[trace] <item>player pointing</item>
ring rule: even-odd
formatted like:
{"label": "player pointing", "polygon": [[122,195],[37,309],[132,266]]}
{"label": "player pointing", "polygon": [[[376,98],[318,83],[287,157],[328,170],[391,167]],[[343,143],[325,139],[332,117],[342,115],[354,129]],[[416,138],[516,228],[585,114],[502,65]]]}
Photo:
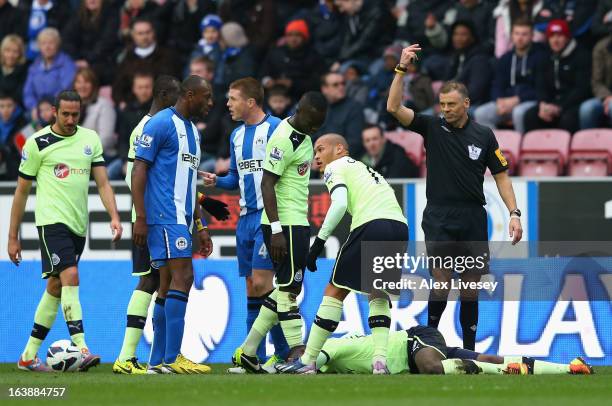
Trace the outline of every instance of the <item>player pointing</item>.
{"label": "player pointing", "polygon": [[100,357],[90,353],[85,340],[82,311],[79,296],[79,278],[77,266],[85,245],[89,217],[88,208],[88,194],[90,175],[94,178],[104,207],[111,217],[112,241],[121,239],[122,229],[113,191],[108,181],[100,139],[96,132],[77,125],[81,110],[81,99],[75,91],[63,91],[57,97],[53,109],[55,123],[42,129],[29,138],[23,149],[18,182],[13,201],[9,231],[8,253],[12,262],[19,266],[21,259],[21,247],[18,235],[30,189],[33,181],[37,181],[35,219],[39,234],[42,264],[42,277],[47,280],[46,288],[36,310],[33,328],[25,349],[18,362],[18,368],[27,371],[49,371],[36,354],[53,324],[60,304],[73,343],[80,349],[84,356],[80,370],[84,371],[100,363]]}
{"label": "player pointing", "polygon": [[325,290],[323,299],[310,332],[305,352],[300,359],[277,367],[280,372],[288,373],[309,374],[316,372],[315,362],[326,340],[335,330],[342,316],[343,301],[350,291],[370,293],[368,324],[372,332],[373,350],[371,363],[373,374],[389,373],[386,363],[387,344],[391,320],[390,315],[390,302],[385,293],[373,291],[361,283],[362,242],[403,242],[408,240],[408,228],[406,220],[393,190],[382,176],[361,162],[350,158],[347,143],[344,137],[337,134],[328,134],[319,138],[315,144],[315,160],[324,172],[324,180],[331,195],[331,204],[319,233],[308,254],[307,265],[310,270],[316,270],[316,259],[324,247],[326,241],[347,211],[352,215],[349,236],[341,248],[335,263],[331,279]]}

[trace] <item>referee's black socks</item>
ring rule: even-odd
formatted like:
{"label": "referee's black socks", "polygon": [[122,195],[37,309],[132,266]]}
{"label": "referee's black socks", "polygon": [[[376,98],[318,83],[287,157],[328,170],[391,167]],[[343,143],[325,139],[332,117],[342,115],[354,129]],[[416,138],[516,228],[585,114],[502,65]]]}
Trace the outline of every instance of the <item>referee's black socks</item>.
{"label": "referee's black socks", "polygon": [[463,339],[463,348],[474,351],[475,347],[475,341],[478,319],[478,300],[461,300],[460,317],[460,323],[462,327]]}

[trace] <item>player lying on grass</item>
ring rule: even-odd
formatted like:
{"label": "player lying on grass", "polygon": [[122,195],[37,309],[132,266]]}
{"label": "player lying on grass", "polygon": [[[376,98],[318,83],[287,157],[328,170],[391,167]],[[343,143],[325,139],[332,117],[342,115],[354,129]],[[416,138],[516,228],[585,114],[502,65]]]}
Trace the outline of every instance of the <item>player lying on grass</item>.
{"label": "player lying on grass", "polygon": [[[593,369],[579,356],[567,364],[552,363],[521,356],[502,356],[483,354],[456,347],[448,347],[442,335],[436,328],[419,325],[406,330],[390,332],[386,360],[390,374],[406,373],[417,374],[443,374],[447,375],[468,374],[515,374],[519,375],[533,374],[537,375],[550,374],[593,374]],[[326,342],[316,360],[316,367],[319,373],[372,374],[372,360],[375,349],[373,335],[348,335],[340,338],[331,338]]]}

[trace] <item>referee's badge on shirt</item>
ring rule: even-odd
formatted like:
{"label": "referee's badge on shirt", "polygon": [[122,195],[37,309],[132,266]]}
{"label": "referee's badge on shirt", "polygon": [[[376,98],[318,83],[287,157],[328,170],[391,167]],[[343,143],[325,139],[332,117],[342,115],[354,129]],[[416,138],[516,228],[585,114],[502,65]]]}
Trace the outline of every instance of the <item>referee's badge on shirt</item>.
{"label": "referee's badge on shirt", "polygon": [[479,157],[481,153],[482,149],[478,147],[473,144],[472,144],[468,146],[468,150],[470,159],[475,160],[477,160]]}

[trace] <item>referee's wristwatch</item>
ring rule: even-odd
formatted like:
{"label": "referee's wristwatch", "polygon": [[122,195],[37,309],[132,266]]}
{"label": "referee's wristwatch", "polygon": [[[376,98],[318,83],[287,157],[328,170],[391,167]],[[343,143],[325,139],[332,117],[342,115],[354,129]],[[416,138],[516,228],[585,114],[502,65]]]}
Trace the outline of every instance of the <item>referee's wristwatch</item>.
{"label": "referee's wristwatch", "polygon": [[518,208],[516,209],[515,209],[510,212],[510,216],[511,218],[515,217],[520,219],[522,213],[521,212]]}

